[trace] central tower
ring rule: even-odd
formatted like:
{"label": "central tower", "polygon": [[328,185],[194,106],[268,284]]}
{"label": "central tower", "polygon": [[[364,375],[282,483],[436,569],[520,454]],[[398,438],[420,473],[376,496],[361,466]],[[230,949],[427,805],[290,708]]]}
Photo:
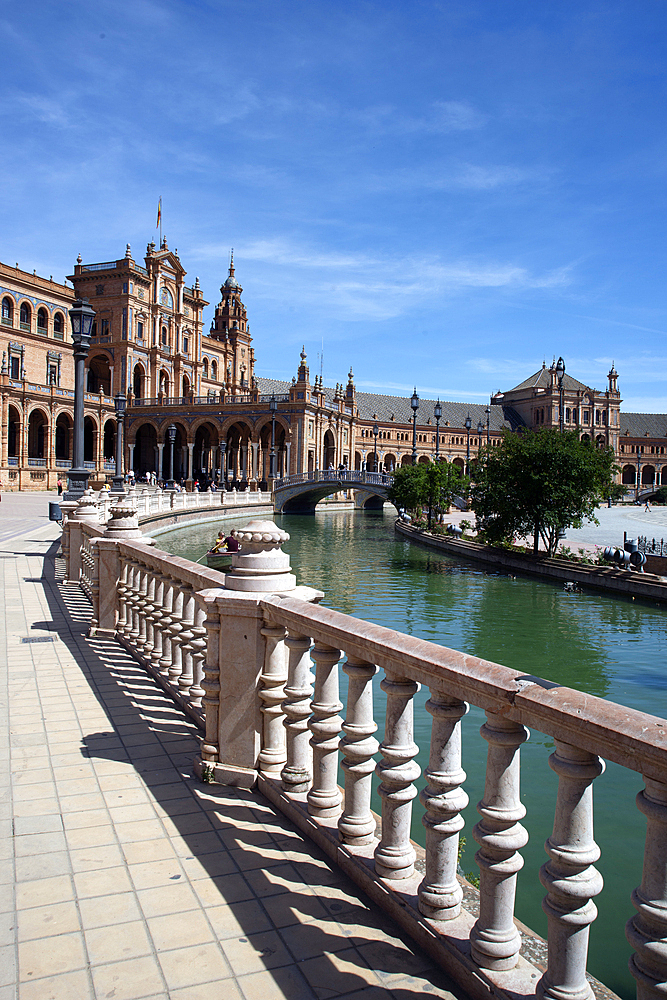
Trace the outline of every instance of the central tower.
{"label": "central tower", "polygon": [[232,249],[228,276],[221,287],[221,300],[216,307],[209,336],[224,344],[225,364],[225,380],[229,392],[248,391],[254,384],[254,352],[251,346],[252,339],[250,335],[246,309],[241,299],[242,287],[236,280]]}

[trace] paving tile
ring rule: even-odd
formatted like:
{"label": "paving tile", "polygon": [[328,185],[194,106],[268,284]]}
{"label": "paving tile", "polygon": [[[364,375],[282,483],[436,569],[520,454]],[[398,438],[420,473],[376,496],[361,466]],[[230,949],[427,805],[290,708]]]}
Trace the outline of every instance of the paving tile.
{"label": "paving tile", "polygon": [[223,940],[234,937],[239,938],[251,933],[257,933],[274,929],[260,902],[252,899],[231,905],[207,906],[206,914],[219,940]]}
{"label": "paving tile", "polygon": [[101,871],[91,871],[75,873],[74,880],[77,896],[81,898],[92,897],[120,892],[130,891],[133,889],[127,870],[123,867],[105,869]]}
{"label": "paving tile", "polygon": [[149,924],[150,934],[158,951],[165,951],[213,942],[215,938],[207,919],[202,910],[198,909],[151,918]]}
{"label": "paving tile", "polygon": [[270,931],[261,933],[226,939],[222,943],[222,949],[235,975],[240,976],[264,970],[276,968],[294,964],[294,959],[276,931]]}
{"label": "paving tile", "polygon": [[171,882],[167,885],[154,888],[139,890],[137,896],[141,908],[147,918],[191,910],[200,905],[199,900],[189,883],[180,880],[175,882]]}
{"label": "paving tile", "polygon": [[178,861],[174,856],[174,860],[162,860],[135,864],[131,865],[129,869],[133,884],[137,890],[167,885],[171,882],[184,878],[182,870]]}
{"label": "paving tile", "polygon": [[147,801],[139,804],[129,805],[111,806],[108,810],[114,824],[122,824],[155,819],[156,813],[154,806],[151,802]]}
{"label": "paving tile", "polygon": [[26,982],[20,985],[20,1000],[93,1000],[94,995],[91,986],[88,973],[82,970],[80,971],[66,973],[62,975],[45,977],[34,982]]}
{"label": "paving tile", "polygon": [[296,966],[289,966],[272,970],[269,976],[265,971],[244,976],[238,978],[238,983],[246,1000],[283,1000],[287,998],[291,1000],[315,1000],[316,994]]}
{"label": "paving tile", "polygon": [[19,963],[19,980],[23,982],[86,968],[87,962],[82,934],[78,933],[70,933],[56,936],[45,937],[21,943],[18,947]]}
{"label": "paving tile", "polygon": [[82,827],[78,829],[72,829],[67,831],[66,836],[67,845],[70,850],[85,848],[91,846],[99,847],[116,843],[117,840],[115,828],[109,824],[105,824],[92,827]]}
{"label": "paving tile", "polygon": [[98,826],[108,824],[109,820],[109,815],[106,809],[93,809],[86,811],[63,814],[62,819],[66,832],[72,830]]}
{"label": "paving tile", "polygon": [[330,918],[325,919],[313,920],[306,924],[296,924],[281,929],[280,936],[285,943],[296,960],[300,961],[318,956],[325,952],[335,952],[350,948],[351,941],[342,934],[336,921]]}
{"label": "paving tile", "polygon": [[229,978],[232,974],[227,962],[216,944],[203,944],[192,947],[159,953],[159,959],[169,990],[207,983],[215,983]]}
{"label": "paving tile", "polygon": [[58,934],[79,931],[80,927],[77,905],[73,899],[68,901],[33,907],[28,909],[21,910],[18,914],[18,940],[22,942],[37,938],[43,938],[52,934]]}
{"label": "paving tile", "polygon": [[119,821],[116,815],[114,821],[119,840],[121,844],[135,842],[153,840],[164,837],[164,830],[160,821],[155,818],[125,822]]}
{"label": "paving tile", "polygon": [[321,1000],[362,989],[368,986],[383,986],[376,974],[366,964],[355,948],[334,953],[327,953],[300,963],[298,967],[310,984],[317,997]]}
{"label": "paving tile", "polygon": [[100,846],[90,845],[85,847],[69,850],[73,872],[98,871],[104,869],[117,867],[123,863],[123,857],[121,849],[115,844],[108,844]]}
{"label": "paving tile", "polygon": [[60,851],[47,854],[16,858],[16,882],[31,881],[66,874],[70,872],[70,857],[67,851]]}
{"label": "paving tile", "polygon": [[164,981],[157,962],[153,955],[141,957],[92,967],[92,974],[96,996],[102,998],[111,997],[115,1000],[137,1000],[154,996],[165,997]]}
{"label": "paving tile", "polygon": [[[169,1000],[216,1000],[211,984],[201,984],[196,986],[191,985],[183,989],[170,990],[169,995]],[[224,1000],[245,1000],[238,987],[232,979],[226,979],[224,982]]]}
{"label": "paving tile", "polygon": [[65,835],[61,832],[44,832],[14,836],[14,843],[15,852],[17,857],[22,857],[31,856],[40,853],[47,853],[64,850],[66,849]]}
{"label": "paving tile", "polygon": [[63,823],[62,816],[58,813],[44,815],[31,817],[17,817],[14,822],[14,832],[16,837],[34,834],[60,832],[63,830]]}
{"label": "paving tile", "polygon": [[142,920],[136,920],[115,925],[111,931],[108,927],[87,928],[84,934],[89,957],[92,965],[101,965],[111,962],[122,961],[151,954],[153,949]]}
{"label": "paving tile", "polygon": [[164,837],[148,840],[144,840],[123,844],[122,851],[127,864],[132,865],[154,861],[171,860],[177,856],[170,841]]}
{"label": "paving tile", "polygon": [[133,892],[121,892],[110,895],[79,899],[79,907],[82,926],[86,929],[109,926],[139,920],[142,915],[136,896]]}

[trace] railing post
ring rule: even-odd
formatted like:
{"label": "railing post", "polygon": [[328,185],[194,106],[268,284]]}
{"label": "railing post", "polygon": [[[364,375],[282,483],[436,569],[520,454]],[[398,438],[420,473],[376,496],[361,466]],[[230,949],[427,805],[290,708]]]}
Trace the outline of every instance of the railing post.
{"label": "railing post", "polygon": [[129,611],[127,599],[129,584],[129,561],[126,556],[121,556],[120,563],[120,575],[118,589],[118,603],[119,609],[116,630],[120,636],[124,635],[128,625],[128,617]]}
{"label": "railing post", "polygon": [[425,876],[419,888],[419,909],[427,917],[440,920],[453,919],[459,915],[463,893],[457,877],[459,834],[465,823],[460,813],[468,804],[468,797],[461,786],[467,776],[461,766],[461,720],[468,710],[466,703],[446,696],[433,688],[425,707],[433,718],[431,737],[429,766],[425,773],[428,783],[420,794],[420,799],[426,810],[422,820],[426,833],[426,867]]}
{"label": "railing post", "polygon": [[605,766],[598,756],[574,747],[555,739],[555,751],[549,758],[550,765],[559,777],[553,832],[544,846],[550,860],[541,868],[540,879],[548,893],[542,904],[548,919],[548,967],[537,987],[537,995],[548,1000],[592,1000],[594,994],[586,978],[589,927],[597,915],[597,909],[591,898],[600,892],[603,884],[601,876],[594,866],[601,853],[593,838],[593,780],[603,772]]}
{"label": "railing post", "polygon": [[265,647],[263,671],[260,677],[261,686],[259,694],[263,719],[261,748],[259,756],[259,769],[264,772],[275,772],[281,770],[286,761],[286,735],[283,719],[282,703],[284,699],[284,686],[287,679],[287,662],[285,640],[287,633],[283,626],[266,625],[260,630],[265,639]]}
{"label": "railing post", "polygon": [[172,646],[170,633],[171,615],[173,609],[174,591],[174,583],[166,572],[163,576],[163,597],[160,616],[160,630],[162,638],[162,652],[158,664],[160,671],[165,678],[169,677],[172,660]]}
{"label": "railing post", "polygon": [[411,803],[417,792],[413,783],[420,775],[419,766],[413,761],[419,749],[413,738],[413,698],[420,688],[419,684],[411,680],[388,673],[380,686],[387,696],[386,711],[385,737],[380,747],[383,757],[376,767],[381,783],[378,790],[382,800],[382,838],[374,853],[376,873],[382,878],[401,879],[410,877],[414,871],[415,852],[410,839],[411,813]]}
{"label": "railing post", "polygon": [[195,620],[191,630],[193,637],[189,644],[192,651],[193,679],[189,693],[190,702],[194,707],[201,708],[205,692],[202,686],[203,674],[203,664],[206,652],[206,628],[204,624],[206,616],[206,612],[197,601],[195,605]]}
{"label": "railing post", "polygon": [[342,720],[338,714],[343,706],[339,699],[338,664],[342,651],[318,642],[312,648],[312,657],[316,665],[314,695],[311,707],[312,714],[308,723],[311,734],[310,744],[313,751],[313,784],[307,795],[308,810],[311,815],[322,817],[337,816],[340,811],[342,796],[337,783],[337,772],[339,741]]}
{"label": "railing post", "polygon": [[165,586],[166,577],[160,572],[156,572],[154,576],[154,588],[151,620],[152,624],[153,644],[150,654],[151,665],[154,670],[159,671],[163,648],[163,610]]}
{"label": "railing post", "polygon": [[338,824],[339,834],[343,842],[350,845],[364,845],[372,843],[375,838],[376,822],[371,810],[371,796],[372,776],[375,770],[374,756],[377,752],[379,744],[374,737],[377,727],[373,717],[373,699],[372,680],[378,669],[374,664],[349,655],[342,669],[349,677],[346,717],[342,725],[344,735],[340,742],[340,749],[344,757],[341,765],[345,775],[344,786],[345,791],[344,810]]}
{"label": "railing post", "polygon": [[637,982],[637,1000],[664,1000],[666,994],[667,972],[667,784],[645,776],[645,788],[636,797],[637,806],[647,819],[647,827],[643,867],[642,884],[632,893],[632,903],[638,913],[626,924],[626,935],[635,952],[630,961],[630,971]]}
{"label": "railing post", "polygon": [[182,589],[183,596],[181,622],[182,628],[179,640],[181,648],[182,668],[178,683],[179,690],[183,695],[187,695],[193,682],[193,667],[191,642],[194,637],[193,629],[194,623],[195,604],[193,587],[186,583]]}
{"label": "railing post", "polygon": [[183,630],[182,622],[183,592],[178,580],[172,578],[172,605],[169,624],[167,630],[170,636],[171,648],[171,660],[168,672],[169,682],[177,688],[182,669],[182,654],[180,642],[180,634]]}
{"label": "railing post", "polygon": [[487,721],[480,729],[481,735],[489,742],[484,797],[477,807],[482,819],[474,828],[473,835],[481,849],[474,856],[480,868],[480,914],[471,932],[471,953],[474,961],[483,968],[500,971],[514,968],[518,960],[521,938],[513,919],[517,872],[523,867],[523,859],[517,851],[528,842],[528,834],[519,821],[525,816],[526,811],[520,800],[520,764],[519,747],[530,736],[526,727],[487,710]]}
{"label": "railing post", "polygon": [[220,679],[220,628],[221,616],[214,596],[207,595],[205,591],[200,596],[204,603],[206,614],[206,618],[204,623],[207,635],[206,653],[202,686],[204,691],[203,704],[205,719],[205,735],[201,745],[201,757],[204,762],[217,763],[219,759],[219,731]]}
{"label": "railing post", "polygon": [[311,642],[309,637],[290,632],[285,641],[289,651],[288,683],[285,689],[286,698],[282,706],[287,737],[287,762],[281,773],[282,786],[285,791],[295,793],[308,791],[311,780],[312,757],[309,742],[308,719],[310,715],[313,677],[310,670],[311,662],[309,653]]}

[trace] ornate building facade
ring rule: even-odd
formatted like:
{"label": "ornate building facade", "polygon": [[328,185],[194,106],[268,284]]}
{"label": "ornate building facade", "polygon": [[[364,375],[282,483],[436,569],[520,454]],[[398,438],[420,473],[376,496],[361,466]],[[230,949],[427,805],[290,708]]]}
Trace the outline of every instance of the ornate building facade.
{"label": "ornate building facade", "polygon": [[438,419],[435,400],[419,399],[416,423],[409,398],[357,392],[351,369],[346,382],[325,388],[319,375],[311,379],[304,350],[290,383],[256,376],[254,351],[248,318],[232,257],[208,333],[204,329],[205,300],[197,278],[189,285],[177,250],[170,250],[165,238],[159,247],[149,243],[142,264],[135,262],[129,244],[122,259],[88,264],[79,257],[68,280],[72,287],[0,263],[0,328],[2,425],[0,439],[0,487],[6,489],[51,489],[66,476],[72,457],[73,361],[68,311],[76,297],[87,297],[96,313],[87,367],[84,422],[84,458],[94,483],[113,476],[116,427],[113,396],[121,392],[128,400],[125,415],[125,467],[140,477],[151,471],[164,480],[172,475],[191,486],[197,480],[215,479],[228,485],[268,487],[274,451],[274,477],[335,467],[387,470],[412,462],[414,432],[418,462],[434,461],[436,455],[465,468],[485,444],[498,445],[505,430],[546,426],[564,427],[614,449],[627,485],[667,483],[667,415],[621,413],[616,369],[609,371],[606,390],[596,390],[565,374],[560,385],[557,366],[544,367],[512,390],[491,397],[489,406],[442,401]]}

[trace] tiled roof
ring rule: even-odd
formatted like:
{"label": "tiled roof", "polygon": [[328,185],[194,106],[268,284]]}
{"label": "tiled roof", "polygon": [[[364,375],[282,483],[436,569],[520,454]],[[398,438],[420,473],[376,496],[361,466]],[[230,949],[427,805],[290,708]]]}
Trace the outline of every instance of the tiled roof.
{"label": "tiled roof", "polygon": [[645,437],[647,431],[649,437],[667,437],[667,414],[620,412],[620,436],[624,436],[628,432],[630,437]]}
{"label": "tiled roof", "polygon": [[[508,392],[515,392],[519,390],[533,388],[549,388],[551,384],[551,372],[548,368],[543,368],[514,388]],[[589,388],[579,381],[575,379],[566,372],[563,377],[563,386],[565,390],[584,390]]]}
{"label": "tiled roof", "polygon": [[[368,421],[377,420],[383,423],[412,424],[412,410],[409,397],[392,396],[369,393],[357,392],[356,397],[359,419]],[[441,427],[447,426],[463,428],[466,417],[469,413],[472,423],[472,432],[475,433],[479,420],[486,428],[486,405],[482,404],[441,401],[442,410]],[[513,429],[523,425],[523,421],[512,408],[495,405],[490,408],[490,429],[497,432],[504,428]],[[287,392],[290,386],[289,382],[279,380],[257,377],[258,388],[262,394]],[[430,416],[431,426],[435,427],[433,409],[436,400],[421,398],[416,419],[419,427],[428,426],[426,422]],[[335,390],[325,387],[327,404],[332,405]]]}

